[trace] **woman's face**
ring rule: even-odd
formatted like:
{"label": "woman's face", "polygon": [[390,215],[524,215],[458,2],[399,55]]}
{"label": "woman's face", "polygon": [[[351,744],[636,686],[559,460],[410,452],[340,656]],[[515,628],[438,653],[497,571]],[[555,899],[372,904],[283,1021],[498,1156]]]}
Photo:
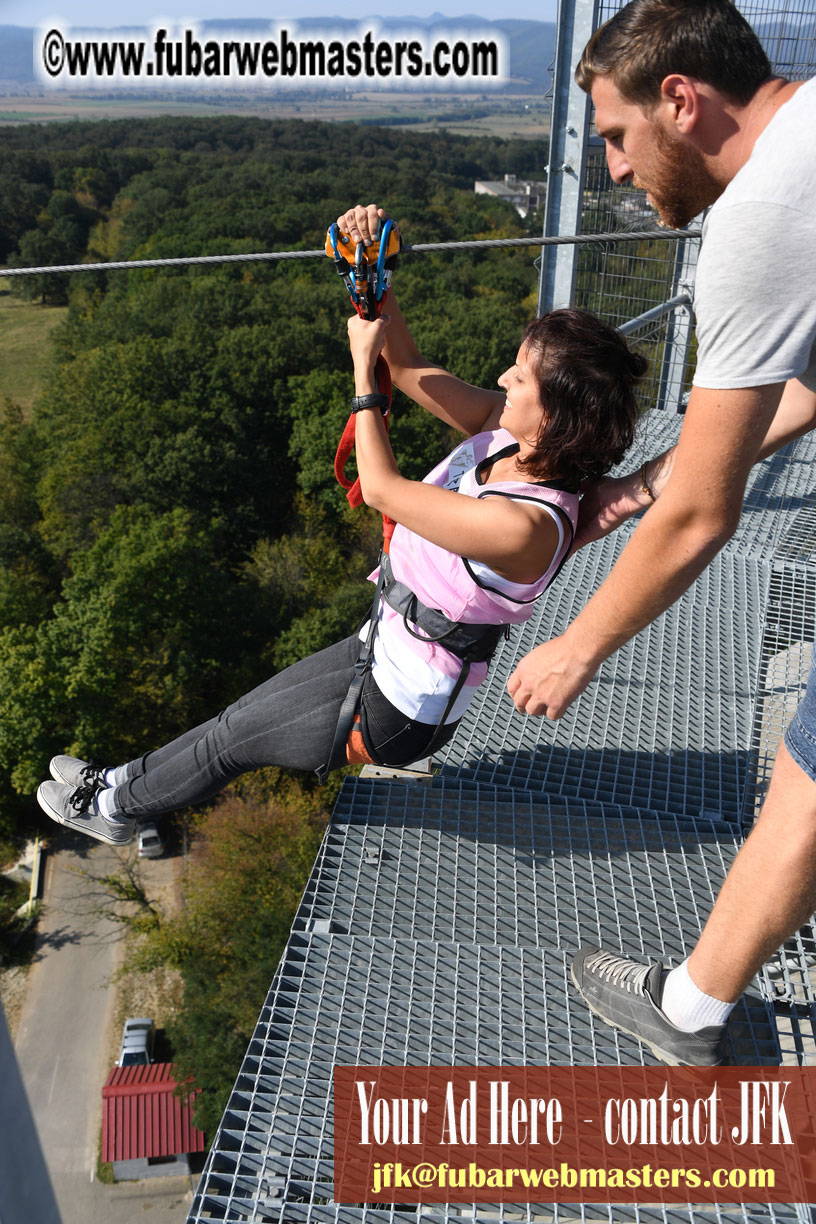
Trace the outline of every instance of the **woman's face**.
{"label": "woman's face", "polygon": [[532,355],[525,344],[518,351],[515,364],[499,377],[498,385],[506,391],[506,402],[499,422],[500,426],[508,430],[518,442],[534,445],[538,437],[544,411],[540,396],[538,382],[532,365]]}

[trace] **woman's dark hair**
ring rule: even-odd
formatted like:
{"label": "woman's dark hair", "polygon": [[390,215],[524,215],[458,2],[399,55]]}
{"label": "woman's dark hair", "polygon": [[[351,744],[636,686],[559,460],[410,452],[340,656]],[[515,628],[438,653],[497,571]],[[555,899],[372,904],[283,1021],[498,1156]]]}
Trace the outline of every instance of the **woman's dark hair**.
{"label": "woman's dark hair", "polygon": [[645,358],[631,351],[621,333],[585,310],[559,309],[543,315],[528,326],[523,337],[538,384],[544,414],[533,454],[517,466],[535,479],[557,478],[569,484],[598,479],[621,460],[632,443],[639,410],[633,389],[649,367]]}

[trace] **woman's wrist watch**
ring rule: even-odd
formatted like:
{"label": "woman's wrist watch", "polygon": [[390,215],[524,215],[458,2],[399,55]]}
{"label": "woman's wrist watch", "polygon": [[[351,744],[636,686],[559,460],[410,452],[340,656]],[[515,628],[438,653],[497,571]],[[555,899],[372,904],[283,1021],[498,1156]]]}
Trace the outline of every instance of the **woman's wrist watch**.
{"label": "woman's wrist watch", "polygon": [[351,400],[351,413],[354,414],[362,410],[378,408],[381,411],[382,415],[386,415],[389,405],[389,398],[386,394],[379,392],[375,392],[362,395],[355,395]]}

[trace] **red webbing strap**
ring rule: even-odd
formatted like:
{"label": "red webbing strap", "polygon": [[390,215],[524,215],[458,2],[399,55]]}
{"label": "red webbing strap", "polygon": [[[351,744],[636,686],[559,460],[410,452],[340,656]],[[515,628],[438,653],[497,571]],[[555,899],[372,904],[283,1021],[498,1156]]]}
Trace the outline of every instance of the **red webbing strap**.
{"label": "red webbing strap", "polygon": [[[345,475],[345,467],[354,447],[356,420],[356,415],[352,413],[349,417],[337,448],[334,464],[334,470],[336,478],[341,487],[347,490],[347,499],[350,505],[355,508],[363,504],[359,477],[353,482]],[[375,368],[375,378],[378,391],[388,396],[390,407],[392,388],[390,370],[384,358],[379,355]],[[383,551],[388,552],[391,538],[396,524],[394,520],[383,514]],[[366,317],[362,305],[355,303],[355,307],[360,317]],[[388,433],[389,416],[385,416],[385,428]],[[385,294],[378,306],[378,314],[385,298]]]}

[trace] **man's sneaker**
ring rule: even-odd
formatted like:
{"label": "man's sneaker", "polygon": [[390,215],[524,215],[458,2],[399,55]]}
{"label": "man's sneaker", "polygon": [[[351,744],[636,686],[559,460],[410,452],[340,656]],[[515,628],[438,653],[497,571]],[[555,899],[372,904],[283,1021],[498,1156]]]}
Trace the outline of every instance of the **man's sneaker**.
{"label": "man's sneaker", "polygon": [[60,784],[54,780],[41,783],[37,793],[37,799],[40,806],[52,819],[70,828],[75,829],[95,839],[114,845],[125,845],[133,839],[136,823],[135,819],[108,820],[99,813],[94,802],[96,791],[92,783],[76,788]]}
{"label": "man's sneaker", "polygon": [[664,970],[660,963],[645,964],[608,953],[597,947],[587,947],[579,950],[571,965],[571,978],[591,1010],[608,1024],[638,1039],[650,1048],[657,1058],[670,1066],[718,1066],[726,1061],[726,1025],[712,1026],[688,1033],[674,1026],[660,1008]]}
{"label": "man's sneaker", "polygon": [[97,791],[107,786],[104,779],[104,767],[72,756],[64,755],[56,755],[50,762],[49,770],[52,778],[61,784],[79,788],[91,782]]}

